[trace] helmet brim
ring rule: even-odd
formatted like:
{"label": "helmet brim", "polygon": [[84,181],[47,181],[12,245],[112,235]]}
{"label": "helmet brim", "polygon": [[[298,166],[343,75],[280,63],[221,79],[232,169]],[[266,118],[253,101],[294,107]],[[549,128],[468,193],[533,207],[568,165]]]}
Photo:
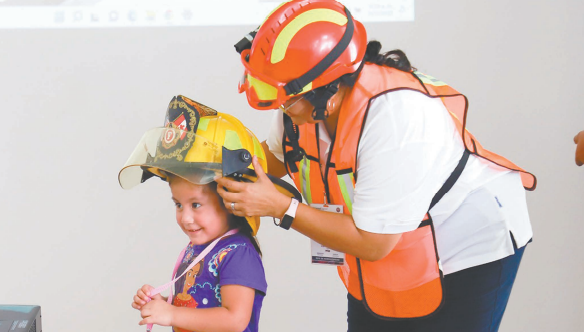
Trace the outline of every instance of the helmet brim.
{"label": "helmet brim", "polygon": [[[129,189],[149,178],[153,175],[167,181],[168,173],[181,177],[194,184],[201,185],[207,184],[222,176],[222,147],[199,135],[175,128],[160,127],[151,129],[145,133],[119,173],[118,179],[122,188]],[[190,152],[196,147],[196,154]]]}

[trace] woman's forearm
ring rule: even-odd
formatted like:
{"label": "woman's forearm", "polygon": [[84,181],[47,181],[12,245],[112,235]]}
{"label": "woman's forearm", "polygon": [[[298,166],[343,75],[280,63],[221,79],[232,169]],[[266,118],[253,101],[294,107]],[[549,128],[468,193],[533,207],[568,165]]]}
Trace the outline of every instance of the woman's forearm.
{"label": "woman's forearm", "polygon": [[393,249],[400,238],[402,234],[380,234],[372,233],[361,230],[356,227],[352,216],[344,214],[322,211],[304,204],[300,204],[297,210],[295,219],[292,224],[292,228],[321,244],[332,249],[339,251],[370,261],[378,260],[386,256]]}

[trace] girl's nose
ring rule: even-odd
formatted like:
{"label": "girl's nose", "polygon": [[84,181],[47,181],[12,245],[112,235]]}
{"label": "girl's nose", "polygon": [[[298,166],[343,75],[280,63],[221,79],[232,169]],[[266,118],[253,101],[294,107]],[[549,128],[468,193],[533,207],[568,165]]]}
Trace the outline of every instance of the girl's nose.
{"label": "girl's nose", "polygon": [[194,222],[194,218],[192,213],[187,212],[183,212],[181,215],[181,222],[185,224],[193,223]]}

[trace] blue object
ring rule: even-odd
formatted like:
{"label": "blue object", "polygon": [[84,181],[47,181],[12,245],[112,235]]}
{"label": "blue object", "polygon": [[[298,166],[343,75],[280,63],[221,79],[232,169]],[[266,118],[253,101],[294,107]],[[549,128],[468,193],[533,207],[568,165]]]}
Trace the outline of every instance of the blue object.
{"label": "blue object", "polygon": [[33,311],[37,306],[17,305],[0,305],[0,311],[13,311],[23,313],[29,313]]}

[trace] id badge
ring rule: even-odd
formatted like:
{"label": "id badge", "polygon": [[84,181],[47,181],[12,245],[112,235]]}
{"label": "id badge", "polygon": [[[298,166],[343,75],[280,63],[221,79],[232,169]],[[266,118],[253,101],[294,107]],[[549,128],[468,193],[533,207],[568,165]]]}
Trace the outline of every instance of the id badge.
{"label": "id badge", "polygon": [[[341,252],[334,250],[324,246],[313,240],[311,240],[311,258],[313,264],[326,265],[344,265],[345,261],[345,254]],[[316,204],[310,204],[311,207],[318,209],[322,211],[338,213],[343,213],[343,205]]]}

